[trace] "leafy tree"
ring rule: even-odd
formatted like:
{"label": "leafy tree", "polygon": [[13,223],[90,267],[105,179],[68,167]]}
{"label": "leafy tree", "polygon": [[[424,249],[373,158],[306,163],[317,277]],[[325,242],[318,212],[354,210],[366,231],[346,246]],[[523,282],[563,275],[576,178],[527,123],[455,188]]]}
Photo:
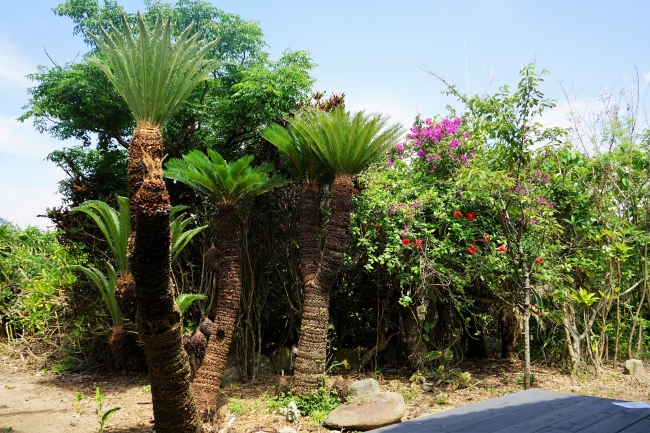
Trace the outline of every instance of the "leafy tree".
{"label": "leafy tree", "polygon": [[200,413],[213,413],[216,409],[218,393],[225,368],[240,305],[241,289],[241,280],[240,257],[237,232],[237,207],[249,197],[262,194],[284,184],[284,180],[276,175],[269,178],[268,174],[272,168],[269,164],[251,168],[252,156],[243,157],[232,163],[227,163],[216,151],[208,150],[208,156],[199,151],[193,151],[179,159],[171,159],[166,165],[166,177],[180,181],[213,200],[218,205],[219,215],[217,232],[218,242],[215,262],[209,263],[219,274],[218,286],[219,290],[214,322],[214,332],[208,343],[205,357],[194,381],[194,388]]}

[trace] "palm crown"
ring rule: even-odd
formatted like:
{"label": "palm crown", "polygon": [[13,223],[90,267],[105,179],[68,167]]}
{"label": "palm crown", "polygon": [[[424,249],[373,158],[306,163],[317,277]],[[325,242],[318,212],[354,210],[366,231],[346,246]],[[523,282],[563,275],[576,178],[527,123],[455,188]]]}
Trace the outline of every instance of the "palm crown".
{"label": "palm crown", "polygon": [[363,111],[352,114],[341,107],[329,112],[317,110],[310,110],[303,112],[302,117],[296,117],[297,120],[290,120],[294,133],[305,143],[310,143],[314,152],[322,164],[335,173],[356,174],[361,172],[384,153],[399,137],[403,128],[398,124],[387,126],[388,118],[375,114],[366,115]]}
{"label": "palm crown", "polygon": [[285,157],[293,176],[298,177],[306,177],[308,182],[317,183],[320,177],[328,171],[327,167],[324,167],[314,150],[315,144],[309,135],[305,133],[305,129],[310,126],[302,115],[298,115],[288,120],[291,126],[288,130],[278,124],[272,124],[268,126],[261,131],[261,136],[279,149]]}
{"label": "palm crown", "polygon": [[246,197],[265,193],[286,183],[282,177],[275,175],[269,178],[268,174],[273,168],[267,163],[256,167],[250,167],[253,156],[245,156],[232,163],[227,163],[217,151],[209,150],[207,155],[200,151],[195,150],[181,157],[169,160],[166,165],[165,177],[177,180],[210,197],[220,204],[233,205],[239,202]]}
{"label": "palm crown", "polygon": [[225,63],[204,58],[216,44],[216,40],[209,43],[197,42],[199,35],[189,36],[193,25],[188,26],[176,40],[172,40],[171,18],[164,21],[159,14],[153,29],[149,29],[140,13],[138,19],[139,36],[135,36],[124,15],[122,15],[122,32],[111,24],[111,33],[100,27],[103,38],[89,34],[96,43],[106,60],[98,58],[88,58],[89,62],[102,70],[124,98],[134,117],[137,125],[159,126],[169,119],[199,83],[206,79],[207,73]]}

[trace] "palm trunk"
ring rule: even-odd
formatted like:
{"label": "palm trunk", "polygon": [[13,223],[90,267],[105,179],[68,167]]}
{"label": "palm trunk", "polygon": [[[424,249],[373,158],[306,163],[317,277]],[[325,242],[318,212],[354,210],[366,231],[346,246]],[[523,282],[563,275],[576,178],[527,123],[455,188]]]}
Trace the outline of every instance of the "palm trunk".
{"label": "palm trunk", "polygon": [[218,294],[216,311],[213,328],[204,359],[196,375],[193,385],[199,411],[204,416],[215,412],[218,394],[225,367],[240,304],[241,292],[241,275],[239,246],[237,239],[237,218],[235,205],[221,205],[219,209],[217,258],[216,264],[219,277],[218,282]]}
{"label": "palm trunk", "polygon": [[425,358],[428,352],[427,347],[422,337],[422,330],[417,315],[417,308],[413,303],[408,307],[399,306],[399,311],[402,321],[403,329],[408,355],[408,365],[411,370],[416,371],[423,369]]}
{"label": "palm trunk", "polygon": [[320,193],[318,184],[306,181],[301,192],[300,203],[299,242],[299,269],[302,281],[305,285],[314,278],[317,272],[320,259],[320,251],[318,241],[319,213],[319,198]]}
{"label": "palm trunk", "polygon": [[[180,432],[197,433],[203,430],[194,402],[190,380],[191,371],[187,354],[183,348],[180,311],[175,302],[171,283],[169,210],[170,202],[162,177],[161,160],[152,155],[157,167],[152,166],[134,199],[134,206],[138,227],[131,255],[131,267],[136,286],[136,298],[138,306],[136,320],[140,337],[144,343],[150,380],[156,431],[162,433]],[[147,141],[162,141],[159,131],[147,130]]]}
{"label": "palm trunk", "polygon": [[296,355],[293,388],[296,393],[303,394],[313,393],[321,386],[324,380],[329,312],[329,292],[336,279],[342,264],[349,233],[353,186],[351,174],[337,173],[331,189],[331,215],[328,223],[326,239],[322,255],[315,277],[305,285],[305,296],[301,321],[301,332]]}
{"label": "palm trunk", "polygon": [[156,160],[161,160],[163,155],[162,137],[158,128],[138,126],[132,136],[132,139],[129,145],[128,170],[128,182],[131,225],[134,232],[136,229],[136,196],[143,182],[146,170],[143,160],[145,154],[149,155]]}

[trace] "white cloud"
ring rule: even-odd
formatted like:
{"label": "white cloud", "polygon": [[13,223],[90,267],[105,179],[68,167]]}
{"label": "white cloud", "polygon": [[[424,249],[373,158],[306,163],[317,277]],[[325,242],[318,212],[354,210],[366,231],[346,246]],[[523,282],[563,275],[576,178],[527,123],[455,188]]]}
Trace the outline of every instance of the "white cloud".
{"label": "white cloud", "polygon": [[15,45],[0,38],[0,83],[8,84],[26,89],[30,85],[30,81],[24,76],[35,71],[35,66],[33,65],[18,53]]}
{"label": "white cloud", "polygon": [[644,81],[646,85],[650,83],[650,72],[643,74]]}
{"label": "white cloud", "polygon": [[41,134],[35,130],[31,121],[27,121],[23,123],[18,122],[16,117],[0,115],[0,153],[6,153],[12,155],[43,159],[52,151],[63,147],[63,142],[45,134]]}

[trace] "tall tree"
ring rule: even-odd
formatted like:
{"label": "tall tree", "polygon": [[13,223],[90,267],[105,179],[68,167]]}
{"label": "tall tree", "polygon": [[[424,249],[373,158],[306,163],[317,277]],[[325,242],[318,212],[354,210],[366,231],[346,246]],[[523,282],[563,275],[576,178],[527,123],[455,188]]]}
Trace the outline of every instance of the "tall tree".
{"label": "tall tree", "polygon": [[359,173],[383,155],[388,148],[395,143],[401,132],[399,125],[388,126],[386,118],[379,115],[366,115],[363,111],[353,115],[341,108],[328,112],[310,109],[290,121],[293,132],[302,142],[311,146],[311,150],[320,162],[334,177],[331,187],[331,213],[327,228],[326,238],[322,254],[314,275],[306,282],[301,323],[301,331],[295,365],[294,390],[299,393],[310,393],[316,390],[322,382],[325,369],[330,288],[334,283],[343,261],[343,257],[349,234],[350,218],[354,185],[353,176]]}
{"label": "tall tree", "polygon": [[219,67],[221,63],[204,59],[217,42],[198,42],[198,33],[190,37],[191,24],[178,37],[172,40],[171,18],[164,21],[159,15],[152,30],[148,27],[143,16],[138,16],[138,31],[136,35],[122,14],[122,31],[113,26],[110,33],[100,26],[102,37],[90,34],[104,58],[88,58],[89,62],[102,70],[126,102],[137,124],[129,147],[128,178],[131,219],[135,224],[135,233],[131,258],[131,267],[136,286],[136,297],[138,308],[136,320],[139,334],[144,343],[151,384],[156,430],[162,432],[197,432],[202,429],[190,385],[190,369],[188,357],[182,346],[181,313],[176,304],[170,281],[171,263],[171,240],[169,219],[170,201],[162,176],[163,139],[160,131],[161,127],[183,103],[197,85],[205,80],[209,72]]}
{"label": "tall tree", "polygon": [[193,383],[199,411],[203,415],[215,412],[218,393],[225,367],[240,304],[241,284],[240,256],[237,233],[237,207],[248,197],[265,193],[284,184],[284,179],[276,175],[269,177],[272,166],[265,164],[251,168],[252,156],[245,156],[232,163],[227,163],[217,151],[208,150],[208,156],[199,151],[193,151],[179,159],[171,159],[166,165],[166,177],[180,181],[212,199],[218,206],[219,211],[217,232],[218,242],[215,262],[210,264],[218,273],[218,296],[213,329],[202,365],[199,369]]}

